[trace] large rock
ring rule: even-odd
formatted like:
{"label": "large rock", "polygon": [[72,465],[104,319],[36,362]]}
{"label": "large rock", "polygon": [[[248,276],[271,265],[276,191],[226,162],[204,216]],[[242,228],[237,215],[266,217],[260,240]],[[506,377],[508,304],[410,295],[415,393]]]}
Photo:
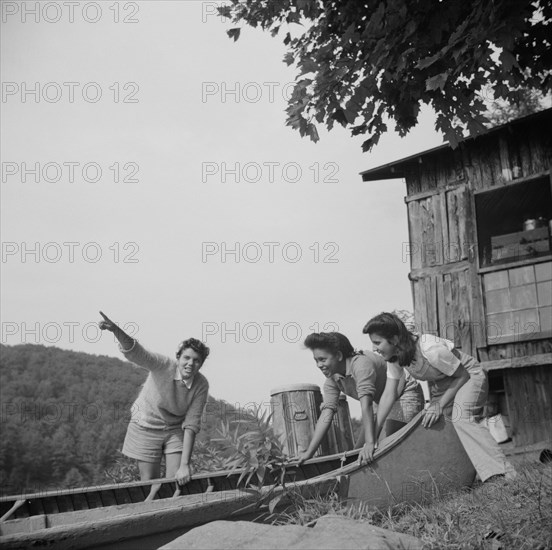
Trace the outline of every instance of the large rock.
{"label": "large rock", "polygon": [[313,528],[293,525],[275,526],[242,521],[215,521],[193,529],[186,534],[163,546],[158,550],[233,549],[257,549],[261,550],[276,549],[313,549],[322,550],[327,549],[354,550],[365,549],[369,550],[402,548],[407,549],[422,549],[421,541],[412,536],[401,534],[371,525],[366,521],[349,519],[338,516],[324,516],[318,520]]}

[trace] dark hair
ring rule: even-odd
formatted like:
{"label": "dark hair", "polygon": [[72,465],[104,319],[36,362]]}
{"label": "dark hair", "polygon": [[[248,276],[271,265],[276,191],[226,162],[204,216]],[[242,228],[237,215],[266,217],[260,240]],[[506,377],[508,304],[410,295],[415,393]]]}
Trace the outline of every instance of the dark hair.
{"label": "dark hair", "polygon": [[202,363],[206,360],[209,355],[210,349],[201,341],[192,337],[181,342],[178,346],[176,353],[177,360],[185,349],[189,348],[198,353],[201,359]]}
{"label": "dark hair", "polygon": [[397,347],[399,351],[397,354],[397,359],[400,366],[407,366],[411,364],[415,357],[416,353],[416,348],[417,336],[410,332],[400,318],[393,313],[383,312],[369,320],[363,328],[363,334],[377,334],[389,341],[397,335],[398,341]]}
{"label": "dark hair", "polygon": [[304,346],[310,350],[319,349],[323,349],[330,352],[335,355],[339,352],[341,352],[344,358],[353,357],[356,353],[349,339],[344,335],[338,332],[332,332],[326,333],[323,332],[319,333],[313,333],[307,336],[304,342]]}

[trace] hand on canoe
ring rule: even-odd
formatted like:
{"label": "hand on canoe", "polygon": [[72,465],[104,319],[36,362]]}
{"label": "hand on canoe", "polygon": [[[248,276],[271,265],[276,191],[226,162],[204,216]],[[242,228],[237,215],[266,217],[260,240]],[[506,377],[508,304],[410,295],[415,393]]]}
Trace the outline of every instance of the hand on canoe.
{"label": "hand on canoe", "polygon": [[376,449],[375,443],[365,443],[361,449],[359,453],[359,465],[367,464],[371,463],[374,458],[374,453]]}
{"label": "hand on canoe", "polygon": [[438,402],[432,402],[427,408],[424,412],[424,415],[422,419],[422,426],[426,428],[430,427],[438,421],[442,413],[441,407]]}
{"label": "hand on canoe", "polygon": [[313,458],[311,454],[305,451],[306,452],[301,453],[298,455],[290,459],[290,462],[297,462],[298,465],[300,465],[311,458]]}
{"label": "hand on canoe", "polygon": [[191,466],[187,465],[181,465],[177,471],[175,475],[176,481],[177,479],[178,484],[183,485],[187,483],[191,480],[192,475],[192,471]]}

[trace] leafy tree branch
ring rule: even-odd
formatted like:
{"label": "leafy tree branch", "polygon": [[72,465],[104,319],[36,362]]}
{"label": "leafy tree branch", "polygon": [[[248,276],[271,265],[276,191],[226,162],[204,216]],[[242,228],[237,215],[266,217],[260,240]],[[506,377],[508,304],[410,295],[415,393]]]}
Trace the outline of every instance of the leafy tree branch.
{"label": "leafy tree branch", "polygon": [[[220,13],[234,23],[258,27],[282,38],[287,50],[284,61],[297,69],[296,81],[287,109],[287,124],[315,142],[319,139],[317,124],[324,124],[330,131],[336,122],[350,130],[352,135],[368,135],[361,148],[369,152],[393,121],[395,129],[402,137],[416,125],[422,104],[430,105],[436,113],[436,129],[442,131],[452,146],[456,146],[466,130],[472,135],[485,131],[487,121],[483,90],[490,85],[496,98],[515,102],[515,90],[520,87],[550,90],[552,3],[542,0],[362,0],[230,0],[230,4],[219,8]],[[239,40],[241,27],[235,27],[226,32],[234,40]]]}

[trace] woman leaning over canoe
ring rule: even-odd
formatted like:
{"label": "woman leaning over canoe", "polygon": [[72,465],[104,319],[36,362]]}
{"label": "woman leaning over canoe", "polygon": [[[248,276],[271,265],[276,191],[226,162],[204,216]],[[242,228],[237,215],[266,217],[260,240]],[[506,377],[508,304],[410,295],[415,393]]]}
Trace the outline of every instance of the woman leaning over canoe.
{"label": "woman leaning over canoe", "polygon": [[488,391],[487,375],[474,358],[454,348],[454,344],[448,340],[425,334],[417,335],[411,333],[397,316],[391,313],[382,313],[369,320],[362,331],[370,337],[375,351],[387,361],[387,382],[379,406],[376,430],[378,434],[395,400],[396,388],[407,371],[414,377],[428,382],[431,400],[422,420],[422,424],[426,429],[433,425],[443,414],[451,420],[462,444],[482,481],[498,476],[515,477],[515,472],[487,428],[480,423]]}
{"label": "woman leaning over canoe", "polygon": [[[324,404],[312,438],[306,451],[300,454],[298,458],[300,463],[312,457],[329,429],[338,406],[340,391],[360,401],[362,416],[362,429],[354,448],[362,447],[358,458],[361,464],[372,459],[377,440],[375,430],[373,403],[378,403],[386,384],[386,363],[381,357],[370,351],[356,352],[347,337],[337,332],[310,334],[304,341],[305,347],[311,350],[317,366],[326,378],[324,386]],[[398,400],[394,411],[401,425],[411,420],[423,408],[424,398],[420,385],[413,378],[407,381],[403,378],[400,385],[396,384],[394,398]]]}
{"label": "woman leaning over canoe", "polygon": [[[166,478],[175,478],[179,484],[185,484],[191,479],[192,473],[190,461],[196,435],[200,429],[201,418],[208,396],[209,385],[206,378],[199,372],[209,353],[209,349],[199,340],[191,338],[181,342],[176,352],[176,360],[148,351],[101,312],[103,319],[99,324],[100,329],[112,332],[119,343],[120,350],[128,360],[148,370],[149,374],[132,408],[132,417],[128,427],[122,451],[125,455],[138,461],[141,480],[145,481],[159,478],[162,454],[166,457]],[[160,486],[154,484],[146,500],[153,499]]]}

